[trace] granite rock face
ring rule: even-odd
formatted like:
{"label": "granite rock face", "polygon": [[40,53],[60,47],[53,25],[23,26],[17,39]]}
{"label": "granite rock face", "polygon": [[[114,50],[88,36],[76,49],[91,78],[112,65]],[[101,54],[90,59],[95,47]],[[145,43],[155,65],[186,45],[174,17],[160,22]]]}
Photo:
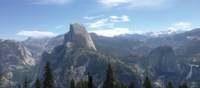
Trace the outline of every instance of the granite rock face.
{"label": "granite rock face", "polygon": [[24,75],[30,74],[32,70],[32,69],[35,65],[36,64],[35,60],[32,56],[30,52],[25,48],[21,42],[19,42],[11,40],[1,40],[0,43],[0,62],[1,62],[0,66],[0,70],[2,77],[3,82],[1,86],[1,88],[8,88],[8,86],[16,85],[16,83],[24,79]]}
{"label": "granite rock face", "polygon": [[158,47],[151,51],[148,57],[148,60],[150,68],[151,68],[157,72],[155,73],[161,73],[159,74],[168,73],[177,73],[179,71],[177,62],[175,54],[173,49],[171,48],[173,47],[167,46],[162,46]]}
{"label": "granite rock face", "polygon": [[[44,66],[47,61],[51,63],[52,67],[55,77],[55,82],[56,82],[55,86],[58,88],[65,88],[70,85],[70,83],[69,85],[71,79],[74,79],[76,83],[82,80],[86,80],[88,72],[94,77],[94,82],[96,85],[100,85],[103,80],[104,80],[106,68],[108,63],[112,63],[113,67],[115,67],[116,74],[118,79],[124,81],[122,82],[128,83],[132,80],[136,79],[137,76],[135,76],[134,69],[117,59],[113,58],[112,56],[108,56],[97,51],[89,34],[85,29],[84,27],[78,24],[71,24],[70,26],[70,30],[66,35],[65,33],[64,43],[61,45],[56,46],[52,52],[50,53],[45,53],[43,54],[43,58],[41,60],[41,71],[43,71]],[[41,76],[39,77],[42,77],[42,73]]]}
{"label": "granite rock face", "polygon": [[86,31],[85,27],[79,24],[75,23],[76,24],[71,24],[70,26],[70,30],[66,35],[65,33],[64,39],[64,43],[66,47],[71,48],[84,48],[94,50],[96,51],[96,48],[89,33]]}

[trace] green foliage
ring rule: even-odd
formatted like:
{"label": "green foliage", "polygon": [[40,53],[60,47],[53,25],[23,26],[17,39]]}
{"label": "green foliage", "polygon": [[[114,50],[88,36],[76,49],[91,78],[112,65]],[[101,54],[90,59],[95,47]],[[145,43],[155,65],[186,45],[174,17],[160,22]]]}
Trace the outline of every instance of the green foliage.
{"label": "green foliage", "polygon": [[[103,85],[102,88],[136,88],[135,84],[136,83],[132,82],[128,85],[124,85],[124,84],[116,80],[114,76],[113,68],[112,68],[111,64],[108,64],[108,66],[106,72],[106,77],[104,83],[103,81]],[[44,88],[55,88],[54,85],[54,79],[52,70],[50,66],[50,64],[48,61],[45,66],[45,70],[44,75],[43,85],[41,83],[41,81],[37,78],[33,87],[36,88],[42,88],[42,87],[43,86],[43,87]],[[70,82],[70,86],[68,87],[73,88],[96,88],[94,84],[93,83],[93,78],[88,72],[88,79],[87,81],[85,80],[78,82],[76,86],[74,79],[73,81],[73,78]],[[144,86],[141,88],[153,88],[153,86],[151,80],[150,81],[149,77],[145,77],[144,82],[142,86]],[[28,81],[29,80],[25,79],[22,85],[18,85],[18,88],[31,88],[28,86],[30,86]],[[166,88],[174,88],[172,82],[168,82],[166,85]],[[186,82],[185,82],[178,87],[179,88],[189,88]],[[0,76],[0,83],[1,81],[1,74]],[[197,88],[199,88],[198,86]]]}
{"label": "green foliage", "polygon": [[178,87],[180,88],[189,88],[186,82],[183,83],[183,84]]}
{"label": "green foliage", "polygon": [[166,88],[174,88],[172,82],[168,82],[166,86]]}
{"label": "green foliage", "polygon": [[93,84],[93,80],[92,76],[88,73],[88,88],[95,88],[95,86]]}
{"label": "green foliage", "polygon": [[2,85],[3,78],[2,80],[3,74],[0,74],[0,88]]}
{"label": "green foliage", "polygon": [[86,81],[81,81],[77,84],[76,88],[88,88],[88,82]]}
{"label": "green foliage", "polygon": [[41,83],[39,79],[37,78],[35,82],[35,86],[34,84],[35,88],[41,88]]}
{"label": "green foliage", "polygon": [[23,83],[23,88],[29,88],[29,83],[27,79],[25,79]]}
{"label": "green foliage", "polygon": [[75,83],[73,79],[70,81],[70,88],[75,88]]}
{"label": "green foliage", "polygon": [[146,88],[153,88],[152,85],[151,80],[147,77],[146,76],[144,82],[143,87]]}
{"label": "green foliage", "polygon": [[127,86],[122,83],[118,82],[115,82],[115,88],[129,88]]}
{"label": "green foliage", "polygon": [[54,88],[54,79],[51,67],[50,68],[50,64],[51,63],[47,62],[45,68],[44,79],[43,84],[43,88]]}
{"label": "green foliage", "polygon": [[128,87],[129,88],[136,88],[135,85],[135,83],[133,82],[131,82]]}
{"label": "green foliage", "polygon": [[114,74],[111,64],[109,64],[107,69],[106,78],[103,85],[103,88],[115,88],[114,85],[115,80],[114,75]]}
{"label": "green foliage", "polygon": [[21,88],[21,85],[19,84],[18,83],[16,88]]}

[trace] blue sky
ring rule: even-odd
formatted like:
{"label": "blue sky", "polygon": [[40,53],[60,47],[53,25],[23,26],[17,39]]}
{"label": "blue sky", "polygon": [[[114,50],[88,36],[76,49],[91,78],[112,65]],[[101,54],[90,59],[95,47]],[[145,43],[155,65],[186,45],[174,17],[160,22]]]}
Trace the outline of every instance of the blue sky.
{"label": "blue sky", "polygon": [[193,28],[199,27],[200,23],[199,21],[200,17],[200,0],[0,0],[0,38],[7,39],[15,39],[22,40],[28,37],[32,37],[39,38],[48,36],[50,37],[67,32],[69,28],[69,24],[77,22],[85,25],[88,31],[98,33],[96,34],[107,36],[112,36],[129,33],[136,33],[153,32],[164,31],[171,30],[169,31],[185,30],[189,30]]}

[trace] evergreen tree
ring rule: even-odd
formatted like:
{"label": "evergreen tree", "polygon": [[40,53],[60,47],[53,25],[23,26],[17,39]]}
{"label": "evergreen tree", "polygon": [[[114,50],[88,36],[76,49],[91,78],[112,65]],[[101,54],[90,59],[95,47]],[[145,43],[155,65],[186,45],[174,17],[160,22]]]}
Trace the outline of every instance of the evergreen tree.
{"label": "evergreen tree", "polygon": [[131,82],[128,87],[129,88],[136,88],[135,85],[135,83],[133,82]]}
{"label": "evergreen tree", "polygon": [[103,88],[114,88],[114,83],[115,79],[114,78],[114,74],[111,64],[109,64],[107,69],[106,78],[103,85]]}
{"label": "evergreen tree", "polygon": [[200,83],[198,82],[195,88],[200,88]]}
{"label": "evergreen tree", "polygon": [[76,88],[88,88],[88,81],[81,81],[77,84]]}
{"label": "evergreen tree", "polygon": [[183,83],[183,84],[178,87],[180,88],[189,88],[186,82]]}
{"label": "evergreen tree", "polygon": [[25,79],[23,83],[23,88],[29,88],[29,83],[27,79]]}
{"label": "evergreen tree", "polygon": [[41,88],[41,83],[39,79],[37,78],[35,82],[35,86],[34,84],[35,88]]}
{"label": "evergreen tree", "polygon": [[54,80],[52,70],[50,66],[50,62],[47,62],[45,68],[44,79],[43,84],[43,88],[54,88]]}
{"label": "evergreen tree", "polygon": [[186,82],[184,82],[182,86],[182,88],[188,88],[188,86]]}
{"label": "evergreen tree", "polygon": [[2,85],[2,74],[0,74],[0,88]]}
{"label": "evergreen tree", "polygon": [[144,88],[153,88],[151,82],[151,80],[147,77],[145,77],[144,83],[143,87],[144,85]]}
{"label": "evergreen tree", "polygon": [[72,79],[70,83],[70,88],[75,88],[75,83],[73,79]]}
{"label": "evergreen tree", "polygon": [[95,88],[95,87],[93,83],[93,79],[91,75],[90,74],[89,72],[88,75],[88,88]]}
{"label": "evergreen tree", "polygon": [[172,82],[168,82],[166,86],[166,88],[173,88],[173,86]]}
{"label": "evergreen tree", "polygon": [[124,83],[116,82],[115,86],[113,87],[116,88],[128,88],[130,87],[123,84]]}
{"label": "evergreen tree", "polygon": [[21,88],[21,84],[18,84],[16,88]]}

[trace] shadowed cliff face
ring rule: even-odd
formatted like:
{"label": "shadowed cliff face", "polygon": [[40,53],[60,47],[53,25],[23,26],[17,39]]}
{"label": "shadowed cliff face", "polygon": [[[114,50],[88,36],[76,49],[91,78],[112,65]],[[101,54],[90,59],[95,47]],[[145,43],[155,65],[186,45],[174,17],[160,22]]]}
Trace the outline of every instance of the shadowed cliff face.
{"label": "shadowed cliff face", "polygon": [[71,24],[70,26],[70,30],[66,35],[65,33],[64,41],[64,45],[68,48],[84,48],[94,50],[96,51],[96,48],[91,38],[90,34],[86,31],[85,27],[79,24]]}
{"label": "shadowed cliff face", "polygon": [[161,46],[157,48],[156,48],[150,52],[149,57],[148,55],[149,61],[149,63],[150,67],[157,71],[157,73],[162,73],[160,74],[167,73],[175,73],[179,71],[178,68],[176,57],[173,49],[171,48],[173,47],[167,46]]}

